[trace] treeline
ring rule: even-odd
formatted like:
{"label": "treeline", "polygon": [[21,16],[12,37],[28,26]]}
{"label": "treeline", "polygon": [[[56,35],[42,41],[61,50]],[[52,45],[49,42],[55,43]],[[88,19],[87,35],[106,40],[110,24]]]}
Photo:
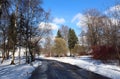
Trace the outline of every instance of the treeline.
{"label": "treeline", "polygon": [[51,32],[51,30],[46,28],[50,26],[46,26],[44,29],[39,27],[39,24],[42,22],[48,22],[49,18],[49,12],[47,12],[41,7],[42,1],[43,0],[0,0],[0,48],[2,52],[2,59],[1,63],[5,60],[3,59],[8,59],[10,56],[10,52],[12,52],[12,59],[11,64],[15,64],[14,60],[15,58],[15,52],[19,47],[19,62],[20,64],[20,59],[21,47],[24,47],[26,51],[25,53],[26,63],[30,63],[30,62],[34,61],[35,54],[39,54],[40,48],[41,47],[39,41],[40,43],[40,40]]}
{"label": "treeline", "polygon": [[[115,59],[119,59],[120,61],[120,4],[116,4],[112,9],[112,11],[110,7],[105,13],[102,13],[96,9],[90,9],[85,11],[84,14],[84,15],[86,19],[86,20],[82,22],[85,23],[87,27],[87,31],[85,32],[81,32],[82,35],[86,37],[86,42],[87,46],[91,48],[92,50],[92,52],[91,52],[93,56],[93,58],[98,59],[104,60]],[[83,41],[84,43],[84,40]]]}
{"label": "treeline", "polygon": [[69,26],[63,25],[58,29],[56,37],[54,39],[53,43],[49,42],[52,41],[53,37],[52,40],[49,36],[45,41],[47,42],[43,45],[45,45],[43,49],[44,54],[46,54],[46,56],[54,56],[58,57],[65,56],[76,56],[86,54],[85,51],[85,46],[81,46],[79,43],[79,41],[78,37],[75,32],[74,29],[67,27]]}
{"label": "treeline", "polygon": [[50,55],[55,53],[56,54],[57,52],[57,55],[66,56],[66,52],[70,52],[70,55],[82,55],[87,54],[92,55],[92,57],[96,59],[107,60],[116,59],[120,60],[120,6],[119,2],[113,6],[111,11],[111,7],[110,7],[104,12],[100,12],[99,10],[95,9],[89,9],[84,11],[83,14],[84,18],[83,18],[82,22],[85,26],[83,27],[87,27],[86,31],[83,30],[80,35],[81,40],[79,40],[83,43],[81,45],[78,41],[78,39],[73,29],[69,28],[66,26],[61,26],[57,33],[57,35],[53,44],[51,44],[48,42],[46,45],[47,48],[49,44],[52,46],[48,49],[49,50],[44,51],[50,53]]}

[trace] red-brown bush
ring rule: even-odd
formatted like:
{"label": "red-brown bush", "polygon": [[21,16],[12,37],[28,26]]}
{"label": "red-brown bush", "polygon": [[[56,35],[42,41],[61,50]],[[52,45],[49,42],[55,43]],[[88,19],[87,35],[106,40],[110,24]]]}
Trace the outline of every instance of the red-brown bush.
{"label": "red-brown bush", "polygon": [[116,59],[117,57],[117,51],[115,46],[108,46],[104,45],[102,46],[92,46],[92,54],[94,59],[107,60],[112,59]]}

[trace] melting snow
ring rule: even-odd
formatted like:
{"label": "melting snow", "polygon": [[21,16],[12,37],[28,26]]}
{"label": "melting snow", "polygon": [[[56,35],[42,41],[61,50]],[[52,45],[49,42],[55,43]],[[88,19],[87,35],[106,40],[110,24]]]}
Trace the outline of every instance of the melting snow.
{"label": "melting snow", "polygon": [[[10,64],[10,60],[6,60],[1,64],[0,65],[0,79],[28,79],[31,75],[32,72],[37,66],[43,64],[39,61],[36,61],[31,64],[23,64],[25,61],[25,59],[22,59],[22,64],[18,65],[19,64],[13,65],[8,65]],[[16,62],[17,64],[18,60],[17,58],[15,62]]]}
{"label": "melting snow", "polygon": [[81,68],[94,72],[102,75],[113,79],[119,79],[120,77],[120,67],[118,66],[106,64],[104,64],[100,61],[98,60],[94,60],[92,59],[88,56],[84,56],[77,58],[65,57],[57,58],[53,58],[51,57],[46,59],[50,59],[59,61],[72,64],[75,65],[76,65]]}

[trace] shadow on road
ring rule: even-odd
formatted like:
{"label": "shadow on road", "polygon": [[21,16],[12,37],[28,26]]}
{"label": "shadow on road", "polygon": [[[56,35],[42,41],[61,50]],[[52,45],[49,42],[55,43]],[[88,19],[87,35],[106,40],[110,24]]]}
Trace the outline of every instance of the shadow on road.
{"label": "shadow on road", "polygon": [[86,70],[78,67],[77,66],[65,63],[56,61],[54,60],[39,59],[35,59],[41,61],[42,61],[42,65],[41,65],[35,69],[32,73],[31,77],[28,79],[111,79],[100,75]]}

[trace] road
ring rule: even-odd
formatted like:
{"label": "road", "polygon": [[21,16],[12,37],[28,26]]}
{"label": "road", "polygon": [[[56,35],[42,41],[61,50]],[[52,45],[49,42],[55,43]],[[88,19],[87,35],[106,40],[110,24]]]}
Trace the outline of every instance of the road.
{"label": "road", "polygon": [[31,77],[28,79],[111,79],[106,77],[105,77],[94,73],[83,69],[78,67],[74,65],[72,65],[65,63],[60,62],[53,60],[48,60],[40,59],[41,62],[42,60],[42,65],[38,66],[32,73]]}

